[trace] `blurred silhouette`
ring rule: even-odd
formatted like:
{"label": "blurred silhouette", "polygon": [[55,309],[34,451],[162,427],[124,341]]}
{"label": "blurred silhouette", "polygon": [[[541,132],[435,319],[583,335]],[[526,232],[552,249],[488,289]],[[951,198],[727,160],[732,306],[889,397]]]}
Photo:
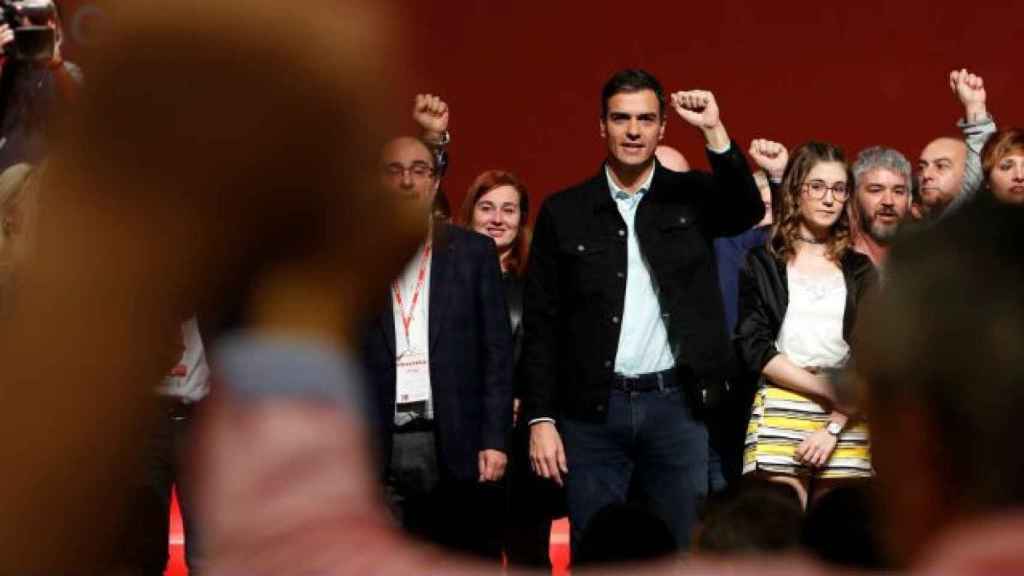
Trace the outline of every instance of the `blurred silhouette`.
{"label": "blurred silhouette", "polygon": [[803,513],[799,498],[791,487],[765,480],[747,478],[730,488],[727,492],[713,497],[706,508],[701,529],[696,540],[697,553],[704,555],[709,554],[719,555],[791,552],[797,549],[800,543],[800,529]]}
{"label": "blurred silhouette", "polygon": [[1020,552],[1020,507],[1024,502],[1024,462],[1014,457],[1018,440],[1013,426],[1017,409],[1024,400],[1024,367],[1019,358],[1024,345],[1024,302],[1019,295],[1024,282],[1024,210],[1018,207],[982,203],[966,207],[928,231],[897,243],[887,264],[887,277],[881,297],[866,303],[854,337],[857,371],[865,386],[871,423],[873,460],[877,473],[881,535],[892,559],[900,567],[915,561],[940,564],[953,573],[969,568],[978,571],[983,564],[977,555],[1000,561],[998,573],[1020,571],[1024,562]]}
{"label": "blurred silhouette", "polygon": [[804,546],[821,560],[844,567],[876,570],[885,569],[884,559],[878,537],[878,519],[872,507],[872,494],[868,485],[837,487],[824,495],[809,508],[804,523],[801,539]]}
{"label": "blurred silhouette", "polygon": [[665,522],[657,515],[644,506],[637,504],[622,503],[609,505],[597,512],[584,530],[574,562],[574,569],[582,569],[596,565],[623,562],[661,559],[675,554],[677,550],[675,539]]}
{"label": "blurred silhouette", "polygon": [[[123,3],[108,9],[110,32],[85,62],[91,77],[81,94],[79,113],[64,123],[52,150],[52,165],[39,182],[48,202],[40,215],[35,258],[19,275],[18,306],[0,328],[5,401],[17,409],[0,423],[5,489],[0,497],[0,573],[104,573],[116,560],[130,481],[158,407],[149,384],[158,382],[178,358],[171,338],[182,317],[218,311],[228,294],[243,294],[248,324],[266,333],[312,338],[337,347],[350,340],[357,318],[386,286],[426,230],[423,212],[377,193],[376,175],[368,172],[390,123],[386,93],[377,87],[384,74],[377,64],[390,52],[386,18],[358,3],[306,2],[301,10],[282,10],[280,3],[260,0],[211,3],[189,0],[167,4],[150,1]],[[213,522],[210,535],[226,534]]]}

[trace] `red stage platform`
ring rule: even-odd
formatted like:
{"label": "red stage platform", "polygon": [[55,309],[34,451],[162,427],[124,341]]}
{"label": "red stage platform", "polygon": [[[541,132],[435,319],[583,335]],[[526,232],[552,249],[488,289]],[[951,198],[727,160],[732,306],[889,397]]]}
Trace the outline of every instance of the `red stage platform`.
{"label": "red stage platform", "polygon": [[[171,521],[169,543],[170,559],[167,571],[167,576],[186,576],[187,572],[184,560],[184,548],[182,524],[176,497],[172,501]],[[553,564],[553,576],[566,576],[570,573],[568,569],[569,559],[569,529],[568,520],[564,518],[553,522],[551,534],[550,556]]]}

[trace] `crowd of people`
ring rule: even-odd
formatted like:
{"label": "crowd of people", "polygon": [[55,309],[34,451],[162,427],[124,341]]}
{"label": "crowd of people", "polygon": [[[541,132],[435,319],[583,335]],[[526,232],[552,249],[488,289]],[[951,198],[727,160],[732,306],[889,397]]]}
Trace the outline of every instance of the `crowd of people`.
{"label": "crowd of people", "polygon": [[[363,112],[396,116],[350,77],[378,73],[361,55],[370,35],[346,27],[378,25],[356,6],[280,16],[270,2],[254,2],[243,16],[225,5],[192,22],[188,0],[158,17],[124,6],[85,83],[55,46],[47,58],[3,62],[0,156],[0,348],[25,414],[6,423],[22,432],[8,442],[28,472],[3,503],[13,519],[47,499],[74,520],[103,509],[89,553],[62,542],[74,558],[129,575],[165,572],[172,486],[185,519],[186,558],[192,573],[354,573],[358,571],[472,573],[498,566],[547,569],[551,520],[568,515],[573,566],[653,559],[691,562],[695,570],[734,554],[737,573],[825,569],[806,560],[774,565],[771,554],[804,552],[851,568],[970,567],[989,561],[979,543],[1022,521],[1011,514],[971,531],[972,523],[1021,504],[1024,482],[1008,430],[1021,379],[1018,356],[1024,334],[1019,247],[1024,199],[1024,130],[995,127],[982,78],[966,68],[949,73],[949,89],[962,106],[961,137],[937,137],[920,151],[916,169],[901,151],[876,145],[849,157],[838,144],[812,140],[792,148],[762,137],[743,147],[727,131],[713,91],[666,91],[651,72],[628,68],[609,77],[595,106],[607,152],[596,175],[539,199],[510,166],[480,172],[455,211],[443,191],[452,110],[440,95],[417,94],[411,109],[419,134],[388,138],[358,119]],[[9,566],[38,567],[40,549],[59,538],[6,526],[0,536]],[[661,144],[670,121],[701,134],[711,171],[692,170],[686,157]],[[300,107],[288,82],[247,73],[246,60],[297,70],[310,89]],[[453,559],[398,537],[398,532],[479,559]],[[53,473],[54,457],[76,462],[88,450],[89,465]],[[1007,543],[991,555],[1006,565],[1022,562]],[[31,412],[46,399],[47,420],[64,425],[57,433]],[[272,39],[246,34],[273,21]],[[75,477],[87,478],[89,487],[66,489]],[[57,10],[42,25],[60,31]],[[210,50],[228,40],[237,52]]]}

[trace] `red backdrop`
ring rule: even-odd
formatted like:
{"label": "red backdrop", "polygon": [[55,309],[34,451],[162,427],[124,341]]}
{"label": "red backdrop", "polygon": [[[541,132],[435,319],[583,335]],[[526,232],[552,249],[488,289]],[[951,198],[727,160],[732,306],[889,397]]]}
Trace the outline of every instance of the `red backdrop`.
{"label": "red backdrop", "polygon": [[[668,2],[559,1],[535,2],[404,0],[407,47],[413,67],[396,82],[409,106],[416,91],[440,94],[452,105],[452,166],[444,188],[458,207],[472,178],[483,169],[501,167],[521,174],[536,200],[595,172],[605,152],[597,131],[600,87],[617,68],[640,66],[656,74],[668,90],[707,88],[716,92],[728,130],[745,148],[754,137],[778,139],[790,147],[812,138],[836,142],[851,156],[866,145],[881,144],[898,148],[914,162],[925,141],[944,133],[954,133],[960,108],[946,84],[949,70],[967,66],[985,77],[991,109],[1001,125],[1024,124],[1017,42],[1024,37],[1024,4],[1014,1],[932,2],[871,0],[847,3],[770,1]],[[665,142],[680,149],[696,167],[706,167],[700,136],[671,113]]]}
{"label": "red backdrop", "polygon": [[[991,109],[1001,125],[1024,125],[1017,44],[1024,35],[1024,4],[1015,0],[930,1],[920,0],[866,0],[844,3],[798,0],[676,2],[570,1],[422,0],[371,1],[390,8],[400,29],[405,58],[394,71],[394,90],[407,107],[395,112],[407,118],[416,91],[440,94],[452,105],[452,167],[444,186],[456,208],[474,176],[488,167],[510,169],[525,179],[534,201],[595,172],[605,152],[597,130],[600,87],[611,73],[625,67],[644,67],[658,76],[669,91],[701,87],[716,92],[727,128],[744,149],[754,137],[769,137],[792,147],[813,137],[838,143],[851,155],[867,145],[882,144],[901,149],[913,162],[928,139],[954,130],[961,109],[946,85],[949,70],[966,66],[985,77]],[[95,17],[109,0],[57,0],[64,6],[70,56],[87,43],[103,19]],[[665,142],[680,149],[696,168],[706,167],[700,136],[670,112]],[[282,3],[282,9],[302,9],[300,2]],[[407,120],[405,130],[416,131]]]}

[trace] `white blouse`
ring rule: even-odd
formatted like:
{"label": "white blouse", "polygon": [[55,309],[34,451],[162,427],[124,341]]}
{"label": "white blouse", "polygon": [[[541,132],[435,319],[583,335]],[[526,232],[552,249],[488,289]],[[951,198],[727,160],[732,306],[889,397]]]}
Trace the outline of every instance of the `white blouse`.
{"label": "white blouse", "polygon": [[803,367],[831,368],[844,365],[849,354],[849,346],[843,337],[843,319],[845,311],[847,291],[844,276],[838,269],[832,274],[822,277],[811,277],[803,275],[790,266],[787,270],[789,298],[786,314],[776,341],[776,348],[797,365]]}

